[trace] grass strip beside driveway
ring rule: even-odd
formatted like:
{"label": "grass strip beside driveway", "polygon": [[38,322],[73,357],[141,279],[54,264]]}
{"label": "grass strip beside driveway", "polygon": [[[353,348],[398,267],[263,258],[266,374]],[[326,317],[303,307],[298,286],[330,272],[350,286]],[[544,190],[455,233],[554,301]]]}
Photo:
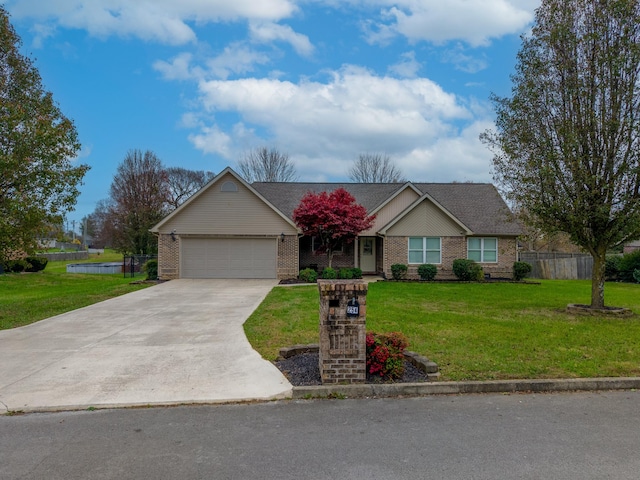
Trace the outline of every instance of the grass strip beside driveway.
{"label": "grass strip beside driveway", "polygon": [[[438,363],[444,380],[486,380],[532,378],[566,378],[620,376],[640,376],[640,316],[625,317],[581,316],[566,313],[564,309],[568,303],[590,303],[590,282],[551,280],[533,284],[495,283],[406,283],[380,282],[370,284],[367,299],[367,329],[379,332],[401,331],[409,337],[409,348]],[[270,361],[276,358],[279,348],[299,343],[318,343],[318,294],[316,286],[275,288],[245,324],[245,331],[254,348]],[[640,313],[640,284],[607,283],[605,292],[607,305],[625,307]]]}
{"label": "grass strip beside driveway", "polygon": [[[0,275],[0,330],[23,326],[53,316],[144,288],[148,286],[144,284],[132,284],[133,278],[123,278],[122,274],[103,275],[97,274],[78,274],[66,273],[66,263],[78,263],[80,262],[49,262],[44,271],[35,273],[8,274]],[[105,261],[104,256],[93,261]],[[141,276],[137,280],[145,278]]]}

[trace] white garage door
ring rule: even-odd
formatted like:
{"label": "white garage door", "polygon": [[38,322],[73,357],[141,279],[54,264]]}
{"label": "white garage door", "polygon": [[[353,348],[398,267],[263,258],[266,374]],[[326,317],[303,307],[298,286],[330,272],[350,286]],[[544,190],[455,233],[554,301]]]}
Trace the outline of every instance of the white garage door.
{"label": "white garage door", "polygon": [[277,246],[276,239],[262,239],[230,238],[220,239],[182,238],[181,243],[181,277],[186,278],[276,278],[276,255]]}

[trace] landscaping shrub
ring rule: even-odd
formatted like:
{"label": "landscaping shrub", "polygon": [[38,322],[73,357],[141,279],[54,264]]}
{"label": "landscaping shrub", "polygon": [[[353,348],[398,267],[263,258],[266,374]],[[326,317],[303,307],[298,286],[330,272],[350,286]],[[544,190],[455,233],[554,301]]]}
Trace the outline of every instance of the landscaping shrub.
{"label": "landscaping shrub", "polygon": [[437,274],[437,266],[430,264],[423,264],[418,267],[418,273],[421,279],[425,281],[433,281]]}
{"label": "landscaping shrub", "polygon": [[32,266],[24,259],[20,259],[18,260],[9,260],[5,261],[4,266],[5,272],[20,273],[26,270]]}
{"label": "landscaping shrub", "polygon": [[362,277],[362,271],[360,268],[356,267],[351,269],[353,273],[353,278],[356,279],[361,279]]}
{"label": "landscaping shrub", "polygon": [[386,334],[379,334],[369,331],[366,335],[366,363],[367,373],[371,375],[376,375],[390,379],[396,379],[401,377],[404,373],[404,351],[408,344],[406,336],[399,332],[394,332]]}
{"label": "landscaping shrub", "polygon": [[343,279],[353,279],[353,270],[350,268],[341,268],[338,274],[338,278]]}
{"label": "landscaping shrub", "polygon": [[302,269],[299,273],[299,279],[307,283],[315,283],[317,280],[318,275],[316,271],[310,268]]}
{"label": "landscaping shrub", "polygon": [[532,267],[529,263],[516,261],[513,265],[513,277],[515,281],[520,281],[527,277],[532,272]]}
{"label": "landscaping shrub", "polygon": [[391,267],[392,278],[395,280],[400,280],[406,277],[407,272],[408,268],[407,265],[403,264],[392,264]]}
{"label": "landscaping shrub", "polygon": [[619,280],[619,274],[621,262],[623,257],[620,255],[607,255],[605,262],[605,279],[608,281],[615,281]]}
{"label": "landscaping shrub", "polygon": [[633,283],[635,280],[633,276],[633,271],[640,268],[640,250],[637,250],[624,255],[620,261],[619,266],[618,277],[621,281]]}
{"label": "landscaping shrub", "polygon": [[31,272],[38,272],[44,270],[49,260],[45,257],[28,257],[25,259],[31,266],[25,270]]}
{"label": "landscaping shrub", "polygon": [[147,280],[157,280],[158,276],[158,259],[151,259],[144,263],[143,267],[143,271],[147,273]]}
{"label": "landscaping shrub", "polygon": [[325,279],[335,279],[337,278],[337,274],[336,270],[331,267],[327,267],[323,269],[322,274],[322,278]]}
{"label": "landscaping shrub", "polygon": [[482,266],[472,260],[466,259],[457,259],[453,261],[453,271],[455,275],[459,280],[464,281],[482,281],[484,277]]}

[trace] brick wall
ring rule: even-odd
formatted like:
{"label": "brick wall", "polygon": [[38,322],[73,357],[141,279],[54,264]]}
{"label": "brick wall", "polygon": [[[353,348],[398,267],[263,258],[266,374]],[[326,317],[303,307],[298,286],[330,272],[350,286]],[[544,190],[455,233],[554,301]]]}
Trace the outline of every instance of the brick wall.
{"label": "brick wall", "polygon": [[284,241],[278,241],[277,274],[277,278],[280,279],[297,278],[299,271],[299,243],[297,235],[290,235],[285,237]]}
{"label": "brick wall", "polygon": [[179,279],[179,260],[180,240],[178,236],[174,242],[169,234],[160,234],[158,238],[158,277],[162,280]]}
{"label": "brick wall", "polygon": [[[367,284],[360,280],[319,280],[318,285],[320,300],[320,334],[319,365],[323,384],[348,383],[364,383],[366,379],[366,306]],[[359,315],[354,317],[347,316],[346,305],[354,297],[359,303]]]}
{"label": "brick wall", "polygon": [[[441,247],[442,261],[441,265],[437,265],[438,271],[436,279],[455,279],[452,269],[454,259],[467,258],[467,237],[442,237]],[[513,264],[516,260],[516,239],[508,237],[498,237],[498,263],[482,263],[483,271],[494,277],[503,277],[512,278]],[[383,260],[383,272],[387,278],[391,278],[391,265],[398,263],[403,264],[408,264],[408,237],[403,237],[385,237],[386,247]],[[407,278],[414,279],[420,278],[417,272],[418,265],[408,265]]]}

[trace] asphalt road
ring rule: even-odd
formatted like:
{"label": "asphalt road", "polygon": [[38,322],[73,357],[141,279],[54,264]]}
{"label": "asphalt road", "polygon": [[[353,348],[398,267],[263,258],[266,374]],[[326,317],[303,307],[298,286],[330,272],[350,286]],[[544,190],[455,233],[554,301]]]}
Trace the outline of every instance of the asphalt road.
{"label": "asphalt road", "polygon": [[0,479],[392,479],[638,479],[640,470],[640,391],[588,393],[440,396],[400,399],[275,401],[271,403],[47,413],[0,417]]}

